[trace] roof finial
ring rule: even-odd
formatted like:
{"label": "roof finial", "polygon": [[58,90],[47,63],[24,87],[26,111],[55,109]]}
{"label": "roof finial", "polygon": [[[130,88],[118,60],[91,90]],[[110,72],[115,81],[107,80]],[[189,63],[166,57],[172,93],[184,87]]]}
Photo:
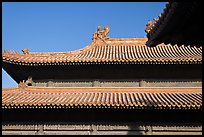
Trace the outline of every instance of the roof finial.
{"label": "roof finial", "polygon": [[20,83],[18,85],[19,88],[23,88],[23,89],[31,85],[32,85],[32,77],[30,75],[26,81],[24,79],[22,83],[20,80]]}
{"label": "roof finial", "polygon": [[108,26],[104,26],[101,31],[100,28],[102,27],[98,26],[97,29],[97,30],[98,31],[94,32],[92,40],[94,41],[98,39],[104,40],[108,38],[110,38],[106,35],[110,32],[110,28]]}
{"label": "roof finial", "polygon": [[22,52],[25,54],[29,54],[29,52],[30,48],[24,48],[26,49],[22,49]]}
{"label": "roof finial", "polygon": [[157,22],[159,20],[157,18],[153,18],[154,22],[154,26]]}
{"label": "roof finial", "polygon": [[152,21],[149,20],[146,25],[145,32],[148,33],[149,33],[153,26],[153,25]]}
{"label": "roof finial", "polygon": [[101,31],[100,30],[100,26],[97,26],[97,32]]}

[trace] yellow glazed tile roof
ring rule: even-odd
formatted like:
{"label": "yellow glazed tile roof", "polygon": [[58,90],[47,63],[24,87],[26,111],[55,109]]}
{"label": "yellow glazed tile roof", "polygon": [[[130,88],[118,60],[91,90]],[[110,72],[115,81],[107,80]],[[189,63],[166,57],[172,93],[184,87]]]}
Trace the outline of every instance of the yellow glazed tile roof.
{"label": "yellow glazed tile roof", "polygon": [[18,88],[3,89],[2,94],[2,109],[25,108],[111,108],[134,109],[202,109],[202,88],[173,88],[175,87],[167,88],[126,88],[122,87],[118,88],[112,87],[107,88],[97,87],[98,88],[90,87],[61,88],[37,87],[28,87],[24,89]]}
{"label": "yellow glazed tile roof", "polygon": [[155,47],[147,47],[145,44],[147,40],[146,38],[109,38],[102,41],[98,40],[93,42],[89,45],[81,49],[69,52],[31,52],[24,54],[18,52],[12,51],[6,51],[2,52],[2,61],[13,64],[26,65],[56,65],[70,63],[88,63],[86,62],[93,63],[123,63],[146,64],[193,64],[197,63],[198,64],[202,64],[202,47],[179,46],[175,45],[174,46],[170,45],[161,44]]}

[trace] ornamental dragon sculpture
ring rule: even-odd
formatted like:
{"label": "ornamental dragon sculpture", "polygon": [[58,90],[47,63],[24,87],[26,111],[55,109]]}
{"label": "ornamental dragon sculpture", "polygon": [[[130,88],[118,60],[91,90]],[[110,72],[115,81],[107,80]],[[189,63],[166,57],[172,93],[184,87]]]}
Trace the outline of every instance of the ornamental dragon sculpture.
{"label": "ornamental dragon sculpture", "polygon": [[145,32],[148,33],[149,33],[153,26],[152,20],[151,22],[150,19],[146,25]]}
{"label": "ornamental dragon sculpture", "polygon": [[98,25],[97,30],[98,31],[94,32],[92,40],[94,40],[94,41],[98,39],[104,40],[108,38],[110,38],[106,35],[110,32],[110,28],[108,26],[104,26],[101,31],[101,27],[99,26]]}
{"label": "ornamental dragon sculpture", "polygon": [[32,82],[32,77],[27,77],[29,78],[25,81],[24,79],[22,83],[21,80],[18,85],[19,88],[23,89],[29,86],[31,86],[33,81]]}

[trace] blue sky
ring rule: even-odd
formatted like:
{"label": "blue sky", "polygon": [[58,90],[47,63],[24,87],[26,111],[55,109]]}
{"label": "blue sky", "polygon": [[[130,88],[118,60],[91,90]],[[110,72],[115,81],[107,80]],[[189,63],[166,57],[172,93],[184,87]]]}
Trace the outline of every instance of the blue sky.
{"label": "blue sky", "polygon": [[[31,52],[63,52],[75,50],[82,48],[88,45],[92,42],[92,36],[98,26],[110,26],[110,31],[108,36],[112,38],[133,38],[137,37],[139,38],[146,37],[146,33],[144,32],[145,26],[148,20],[153,20],[154,17],[158,17],[165,7],[166,2],[2,2],[2,50],[8,50],[21,51],[21,49],[29,47]],[[2,69],[2,88],[17,87],[17,83]]]}

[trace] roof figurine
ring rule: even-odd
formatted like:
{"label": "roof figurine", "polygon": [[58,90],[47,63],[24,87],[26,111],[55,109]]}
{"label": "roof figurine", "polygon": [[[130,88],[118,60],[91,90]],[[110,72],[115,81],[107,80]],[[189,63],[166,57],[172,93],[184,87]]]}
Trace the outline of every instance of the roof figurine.
{"label": "roof figurine", "polygon": [[152,21],[149,20],[146,25],[145,32],[148,33],[149,33],[153,26],[153,25]]}
{"label": "roof figurine", "polygon": [[159,20],[157,18],[153,18],[154,22],[154,26],[157,22]]}
{"label": "roof figurine", "polygon": [[26,49],[22,49],[22,52],[25,54],[29,54],[29,52],[30,48],[24,48]]}
{"label": "roof figurine", "polygon": [[110,28],[107,26],[105,26],[101,29],[103,30],[99,30],[102,28],[99,26],[98,25],[97,29],[96,33],[95,31],[92,39],[94,41],[98,39],[100,39],[104,41],[105,39],[110,38],[106,35],[110,32]]}
{"label": "roof figurine", "polygon": [[31,85],[32,85],[32,77],[27,77],[29,78],[25,81],[24,79],[22,83],[20,80],[20,84],[19,82],[18,87],[23,89]]}

